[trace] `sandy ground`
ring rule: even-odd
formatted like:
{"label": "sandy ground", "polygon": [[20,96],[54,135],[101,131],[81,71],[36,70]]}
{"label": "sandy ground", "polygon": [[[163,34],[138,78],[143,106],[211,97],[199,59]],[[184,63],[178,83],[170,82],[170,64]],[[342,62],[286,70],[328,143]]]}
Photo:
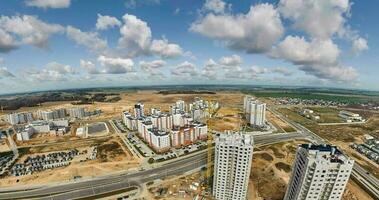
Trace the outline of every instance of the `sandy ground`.
{"label": "sandy ground", "polygon": [[266,111],[266,119],[270,122],[277,128],[279,132],[292,132],[296,130],[287,123],[280,119],[275,115],[269,111]]}
{"label": "sandy ground", "polygon": [[[249,186],[251,189],[256,188],[255,192],[250,191],[250,195],[249,199],[266,199],[279,200],[283,199],[291,174],[291,170],[296,150],[297,144],[304,142],[288,142],[286,143],[282,143],[260,148],[255,150],[253,157],[252,172],[250,178],[253,185]],[[350,181],[344,193],[343,200],[363,199],[368,200],[372,199],[369,195],[351,180]]]}
{"label": "sandy ground", "polygon": [[243,112],[241,110],[237,108],[225,107],[221,107],[218,112],[215,118],[211,120],[212,128],[212,129],[217,131],[234,130],[238,131],[240,128],[244,120],[240,118],[242,117],[239,113]]}

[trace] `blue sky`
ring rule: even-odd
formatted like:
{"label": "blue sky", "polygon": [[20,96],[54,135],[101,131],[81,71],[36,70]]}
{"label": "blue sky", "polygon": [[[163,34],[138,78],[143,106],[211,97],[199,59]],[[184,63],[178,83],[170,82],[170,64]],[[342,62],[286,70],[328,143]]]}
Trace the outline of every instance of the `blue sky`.
{"label": "blue sky", "polygon": [[190,0],[183,1],[155,0],[138,1],[134,0],[88,0],[24,0],[20,1],[0,0],[0,89],[0,93],[6,93],[55,89],[107,86],[180,84],[238,84],[283,85],[336,87],[379,90],[379,82],[377,78],[379,74],[378,42],[379,29],[376,21],[379,17],[375,9],[379,6],[379,1],[319,0],[298,0],[254,1]]}

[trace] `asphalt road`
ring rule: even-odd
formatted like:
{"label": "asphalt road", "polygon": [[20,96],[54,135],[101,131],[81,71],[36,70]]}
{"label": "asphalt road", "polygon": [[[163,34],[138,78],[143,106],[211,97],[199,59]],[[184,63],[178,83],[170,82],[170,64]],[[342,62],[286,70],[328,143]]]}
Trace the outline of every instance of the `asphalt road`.
{"label": "asphalt road", "polygon": [[[379,199],[379,180],[375,177],[369,172],[368,172],[357,163],[355,163],[353,167],[353,171],[351,175],[359,184],[362,187],[367,191],[370,192],[375,199]],[[307,138],[311,139],[313,143],[319,144],[326,143],[330,143],[300,124],[293,122],[274,109],[270,109],[274,114],[280,118],[293,126],[297,129],[301,131]]]}
{"label": "asphalt road", "polygon": [[[103,192],[116,191],[126,187],[137,186],[142,183],[144,183],[174,175],[177,176],[193,170],[198,170],[206,166],[207,156],[206,150],[202,152],[194,155],[190,155],[184,159],[176,160],[168,163],[164,163],[159,166],[154,168],[127,174],[128,173],[89,180],[85,180],[78,182],[74,182],[56,185],[48,185],[38,188],[32,189],[25,186],[25,190],[20,190],[16,192],[10,187],[8,191],[3,189],[0,194],[0,199],[29,199],[33,198],[44,199],[52,199],[56,200],[61,199],[74,199],[88,196],[92,196],[103,193]],[[300,138],[303,136],[294,132],[289,134],[263,135],[254,137],[255,143],[257,145],[270,144]]]}

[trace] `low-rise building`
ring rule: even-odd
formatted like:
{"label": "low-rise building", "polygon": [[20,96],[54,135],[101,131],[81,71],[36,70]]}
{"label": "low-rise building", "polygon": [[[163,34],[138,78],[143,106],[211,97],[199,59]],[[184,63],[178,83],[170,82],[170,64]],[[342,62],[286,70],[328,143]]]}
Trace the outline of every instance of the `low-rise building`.
{"label": "low-rise building", "polygon": [[346,121],[347,122],[360,122],[365,120],[359,115],[359,114],[348,111],[343,110],[339,112],[339,117],[340,117]]}

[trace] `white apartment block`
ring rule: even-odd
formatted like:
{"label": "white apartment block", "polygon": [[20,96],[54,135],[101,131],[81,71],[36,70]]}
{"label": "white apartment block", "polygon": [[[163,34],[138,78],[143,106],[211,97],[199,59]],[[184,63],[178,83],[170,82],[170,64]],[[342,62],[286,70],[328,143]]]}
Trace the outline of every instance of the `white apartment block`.
{"label": "white apartment block", "polygon": [[213,196],[218,200],[246,200],[247,196],[248,185],[251,168],[253,149],[253,138],[251,135],[240,133],[225,132],[216,137],[215,138],[215,154],[214,167],[213,190]]}
{"label": "white apartment block", "polygon": [[252,126],[256,126],[261,127],[265,126],[266,118],[266,104],[264,103],[259,102],[259,101],[254,99],[254,98],[249,96],[245,96],[244,101],[244,109],[248,123]]}
{"label": "white apartment block", "polygon": [[149,128],[151,129],[148,129],[148,133],[151,139],[151,141],[149,141],[149,143],[152,147],[154,149],[159,152],[162,152],[167,150],[171,147],[170,140],[170,136],[169,132],[161,131],[157,129],[153,128]]}
{"label": "white apartment block", "polygon": [[85,109],[82,107],[75,107],[73,108],[69,108],[68,111],[69,116],[73,118],[77,118],[80,119],[85,117],[86,116]]}
{"label": "white apartment block", "polygon": [[142,103],[138,103],[134,105],[134,116],[135,118],[139,118],[144,117],[144,104]]}
{"label": "white apartment block", "polygon": [[26,112],[24,113],[12,113],[7,115],[6,119],[9,123],[13,125],[17,124],[21,124],[31,122],[33,121],[33,118],[32,113]]}
{"label": "white apartment block", "polygon": [[62,109],[48,110],[39,110],[37,113],[38,117],[43,120],[47,121],[59,119],[65,118],[66,114],[66,112],[64,108],[60,108]]}
{"label": "white apartment block", "polygon": [[178,109],[183,112],[187,111],[186,110],[186,105],[184,101],[183,100],[179,100],[175,102],[177,103],[175,104]]}
{"label": "white apartment block", "polygon": [[335,146],[325,145],[302,144],[298,147],[290,181],[284,200],[340,200],[350,176],[353,167],[354,161],[342,154]]}
{"label": "white apartment block", "polygon": [[123,121],[125,125],[128,129],[133,131],[136,130],[137,130],[137,119],[131,116],[132,115],[128,112],[123,112],[122,116],[123,120]]}

